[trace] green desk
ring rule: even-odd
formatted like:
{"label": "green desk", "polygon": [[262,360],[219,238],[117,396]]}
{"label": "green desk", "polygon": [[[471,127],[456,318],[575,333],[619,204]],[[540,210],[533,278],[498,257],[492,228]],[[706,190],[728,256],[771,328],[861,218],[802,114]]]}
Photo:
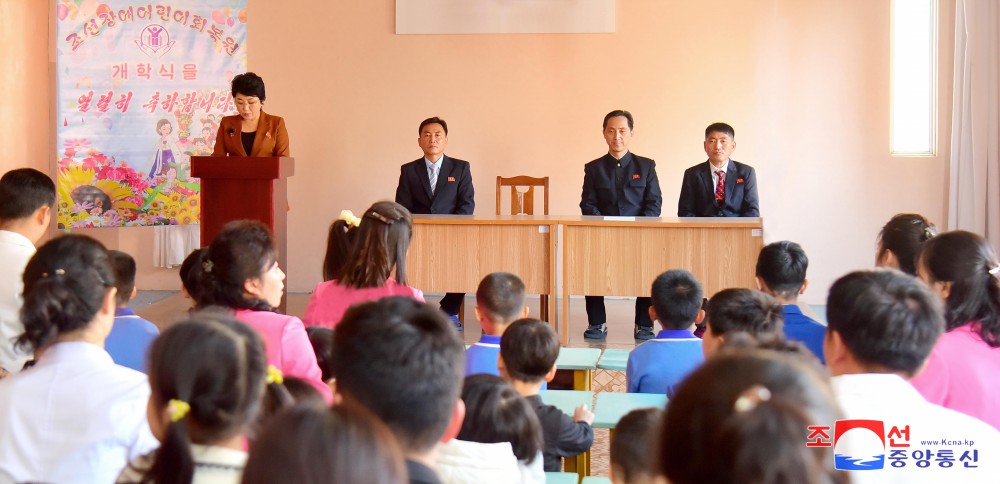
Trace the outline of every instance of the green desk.
{"label": "green desk", "polygon": [[577,484],[579,481],[579,474],[568,472],[545,472],[546,484]]}
{"label": "green desk", "polygon": [[610,484],[613,482],[609,479],[604,477],[599,477],[589,476],[584,478],[581,482],[581,484]]}
{"label": "green desk", "polygon": [[568,370],[573,371],[574,382],[573,389],[578,390],[588,391],[592,389],[591,382],[591,371],[597,368],[598,361],[601,355],[601,350],[598,348],[574,348],[562,347],[556,362],[557,369]]}
{"label": "green desk", "polygon": [[[589,407],[593,405],[593,391],[548,390],[539,394],[544,403],[555,406],[568,416],[572,417],[576,408],[581,405],[585,404]],[[576,473],[581,478],[589,475],[590,469],[590,450],[574,458],[568,458],[564,459],[564,471]]]}
{"label": "green desk", "polygon": [[593,423],[593,428],[610,428],[610,439],[614,439],[614,429],[621,418],[632,410],[642,408],[653,407],[664,409],[668,400],[665,394],[626,393],[610,392],[600,392],[597,396],[597,400],[595,404],[595,419]]}
{"label": "green desk", "polygon": [[631,350],[627,349],[605,349],[602,355],[598,362],[597,367],[601,369],[616,371],[626,371],[627,361]]}

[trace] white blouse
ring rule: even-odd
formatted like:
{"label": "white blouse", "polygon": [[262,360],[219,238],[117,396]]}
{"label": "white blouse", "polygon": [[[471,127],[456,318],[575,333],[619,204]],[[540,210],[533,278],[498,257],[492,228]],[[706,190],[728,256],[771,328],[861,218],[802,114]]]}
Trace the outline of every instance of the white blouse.
{"label": "white blouse", "polygon": [[55,344],[46,350],[35,366],[0,382],[0,475],[7,475],[18,482],[95,483],[112,483],[129,461],[156,448],[158,443],[150,431],[146,417],[146,406],[151,392],[145,374],[115,364],[104,348],[85,342],[64,342]]}

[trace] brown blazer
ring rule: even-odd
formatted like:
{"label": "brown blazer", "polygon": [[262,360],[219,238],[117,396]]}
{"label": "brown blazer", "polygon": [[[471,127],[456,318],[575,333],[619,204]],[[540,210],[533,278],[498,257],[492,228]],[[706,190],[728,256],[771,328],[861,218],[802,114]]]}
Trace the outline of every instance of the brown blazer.
{"label": "brown blazer", "polygon": [[[261,112],[256,133],[250,156],[252,157],[289,156],[289,141],[283,118]],[[222,117],[217,135],[213,156],[248,156],[244,149],[241,139],[242,118],[238,115]]]}

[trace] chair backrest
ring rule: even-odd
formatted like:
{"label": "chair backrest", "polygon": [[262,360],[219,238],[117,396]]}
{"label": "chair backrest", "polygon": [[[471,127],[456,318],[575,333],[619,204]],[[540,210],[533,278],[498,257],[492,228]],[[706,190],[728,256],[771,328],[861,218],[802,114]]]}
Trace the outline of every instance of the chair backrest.
{"label": "chair backrest", "polygon": [[[542,187],[544,200],[543,207],[543,215],[548,215],[549,211],[549,200],[548,187],[549,177],[543,177],[539,178],[527,176],[518,176],[506,178],[497,176],[496,201],[496,214],[501,216],[501,199],[502,187],[509,186],[511,193],[511,215],[522,214],[533,215],[534,205],[534,187]],[[525,187],[524,191],[518,190]]]}

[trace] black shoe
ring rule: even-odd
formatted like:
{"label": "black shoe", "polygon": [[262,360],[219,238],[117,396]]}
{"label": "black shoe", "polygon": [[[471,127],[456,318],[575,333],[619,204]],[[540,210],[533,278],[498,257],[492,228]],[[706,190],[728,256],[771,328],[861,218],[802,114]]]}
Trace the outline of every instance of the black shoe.
{"label": "black shoe", "polygon": [[652,330],[652,327],[647,327],[636,325],[634,331],[634,338],[637,340],[644,341],[652,339],[656,336],[655,335]]}
{"label": "black shoe", "polygon": [[584,338],[591,339],[602,339],[606,337],[608,332],[606,322],[598,325],[590,325],[584,333]]}

